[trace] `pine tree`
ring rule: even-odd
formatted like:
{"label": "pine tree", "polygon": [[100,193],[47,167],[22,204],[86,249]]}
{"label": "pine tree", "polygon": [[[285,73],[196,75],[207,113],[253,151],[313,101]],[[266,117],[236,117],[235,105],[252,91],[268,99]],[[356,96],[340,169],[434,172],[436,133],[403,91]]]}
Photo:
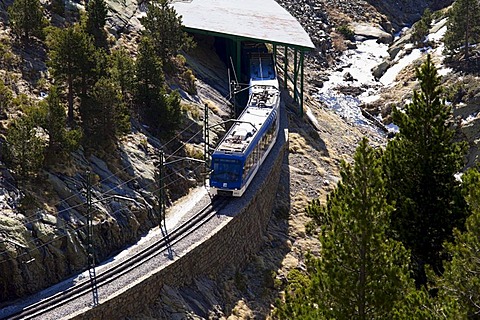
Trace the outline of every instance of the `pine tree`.
{"label": "pine tree", "polygon": [[[280,306],[275,315],[284,319],[388,319],[393,316],[407,293],[415,289],[409,276],[408,265],[408,254],[401,243],[388,238],[387,233],[389,218],[394,207],[387,204],[385,185],[382,175],[379,151],[369,148],[367,139],[363,139],[355,153],[353,166],[343,162],[341,166],[341,181],[328,198],[325,206],[320,208],[315,205],[308,210],[321,210],[316,214],[323,217],[319,238],[321,245],[321,257],[308,259],[308,280],[303,279],[301,285],[293,293],[287,294],[286,303]],[[414,305],[410,304],[411,308],[416,309]]]}
{"label": "pine tree", "polygon": [[64,107],[61,102],[57,87],[56,86],[52,86],[49,91],[49,94],[47,98],[47,101],[45,117],[44,126],[49,136],[49,144],[48,146],[49,152],[55,153],[61,149],[61,145],[63,141],[64,134],[66,125],[66,116]]}
{"label": "pine tree", "polygon": [[93,45],[91,38],[77,26],[71,26],[64,29],[52,29],[48,35],[47,42],[49,49],[49,65],[55,78],[66,83],[67,87],[68,115],[68,121],[72,125],[74,117],[74,108],[75,84],[81,83],[81,92],[86,95],[86,90],[88,83],[88,76],[95,72],[96,66],[96,59],[98,56]]}
{"label": "pine tree", "polygon": [[67,130],[65,107],[61,100],[58,88],[56,86],[52,86],[49,91],[49,94],[45,102],[40,104],[40,123],[47,133],[49,138],[47,150],[47,160],[51,162],[55,162],[61,159],[63,154],[73,151],[78,147],[81,136],[81,132],[77,129],[73,129]]}
{"label": "pine tree", "polygon": [[140,115],[143,120],[150,128],[155,135],[168,134],[175,130],[180,121],[180,98],[176,92],[167,95],[164,83],[164,79],[161,59],[156,55],[152,40],[148,37],[143,36],[139,48],[139,53],[136,63],[136,82],[135,99]]}
{"label": "pine tree", "polygon": [[82,126],[85,136],[89,139],[84,142],[86,146],[99,150],[104,149],[108,149],[114,145],[118,137],[128,132],[130,128],[130,120],[128,111],[121,99],[119,88],[109,79],[101,78],[95,85],[91,93],[82,99],[80,111],[82,120]]}
{"label": "pine tree", "polygon": [[462,232],[456,229],[454,233],[455,239],[453,243],[446,243],[447,249],[452,258],[451,260],[445,263],[445,269],[443,277],[439,278],[439,300],[445,305],[449,303],[455,306],[455,311],[459,314],[463,314],[463,318],[477,319],[480,314],[480,279],[478,275],[480,274],[480,200],[480,172],[475,168],[470,170],[462,176],[464,194],[472,213],[468,218],[466,222],[466,230]]}
{"label": "pine tree", "polygon": [[414,43],[419,44],[423,44],[427,35],[428,35],[431,27],[432,19],[432,15],[431,11],[428,7],[424,12],[421,19],[416,23],[414,24],[413,28],[412,39]]}
{"label": "pine tree", "polygon": [[26,41],[28,41],[32,35],[42,38],[42,30],[48,23],[43,14],[43,9],[39,0],[15,0],[12,5],[8,8],[8,12],[13,32],[19,37]]}
{"label": "pine tree", "polygon": [[170,6],[168,0],[155,0],[148,3],[147,8],[147,15],[140,20],[145,29],[142,34],[151,38],[154,45],[156,54],[159,56],[164,66],[166,65],[170,57],[174,56],[180,49],[187,49],[193,46],[193,39],[181,30],[182,24],[181,17],[178,16],[174,8]]}
{"label": "pine tree", "polygon": [[460,192],[460,186],[454,175],[462,168],[466,148],[465,144],[453,142],[454,131],[449,124],[452,116],[452,109],[443,101],[440,79],[429,55],[426,60],[416,72],[420,85],[420,91],[415,90],[412,102],[406,106],[404,112],[397,109],[393,110],[393,121],[401,128],[395,139],[389,141],[384,156],[385,169],[390,203],[395,203],[396,210],[392,217],[392,226],[396,235],[412,253],[418,283],[425,283],[424,264],[431,264],[437,272],[441,271],[442,259],[442,245],[445,240],[451,239],[453,228],[463,225],[465,216],[465,204]]}
{"label": "pine tree", "polygon": [[85,31],[94,37],[94,43],[97,48],[102,48],[107,49],[108,46],[107,41],[107,35],[104,28],[106,23],[108,8],[104,0],[89,0],[86,8],[87,12]]}
{"label": "pine tree", "polygon": [[5,144],[7,161],[14,169],[21,179],[25,179],[31,175],[37,174],[43,164],[45,144],[44,140],[37,136],[36,131],[37,125],[33,117],[27,115],[13,121],[8,129]]}
{"label": "pine tree", "polygon": [[127,103],[131,100],[131,95],[132,97],[135,78],[135,67],[133,59],[130,56],[127,51],[122,49],[118,49],[113,51],[109,57],[109,75],[112,79],[120,88],[122,95],[123,101]]}
{"label": "pine tree", "polygon": [[480,5],[478,0],[456,0],[453,4],[448,14],[448,18],[447,31],[444,37],[444,42],[447,49],[452,53],[463,46],[465,60],[469,58],[470,45],[477,43],[480,39]]}
{"label": "pine tree", "polygon": [[161,127],[166,134],[169,135],[178,128],[181,122],[182,113],[181,110],[181,99],[180,94],[176,91],[174,91],[169,94],[164,96],[165,105],[166,113],[166,121],[161,121]]}
{"label": "pine tree", "polygon": [[164,77],[162,67],[162,63],[159,57],[155,53],[152,41],[149,37],[143,36],[139,45],[137,58],[135,66],[136,77],[135,92],[135,99],[138,107],[143,118],[148,119],[147,115],[151,110],[155,109],[164,93]]}

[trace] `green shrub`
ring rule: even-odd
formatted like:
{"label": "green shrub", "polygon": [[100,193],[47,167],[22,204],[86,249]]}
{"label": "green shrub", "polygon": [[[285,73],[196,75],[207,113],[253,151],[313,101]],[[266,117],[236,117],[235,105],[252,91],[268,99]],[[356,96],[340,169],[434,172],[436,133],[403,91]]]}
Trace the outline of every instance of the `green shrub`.
{"label": "green shrub", "polygon": [[338,26],[337,30],[339,33],[343,35],[345,39],[350,40],[354,40],[354,38],[355,34],[353,29],[352,29],[347,25],[343,25],[339,27]]}

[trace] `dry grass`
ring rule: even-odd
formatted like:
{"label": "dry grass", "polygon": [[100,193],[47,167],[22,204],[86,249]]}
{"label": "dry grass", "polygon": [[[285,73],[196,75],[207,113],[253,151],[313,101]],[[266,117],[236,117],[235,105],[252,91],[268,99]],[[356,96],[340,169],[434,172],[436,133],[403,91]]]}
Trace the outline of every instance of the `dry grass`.
{"label": "dry grass", "polygon": [[289,152],[295,154],[306,154],[307,144],[307,143],[304,137],[297,133],[289,133]]}
{"label": "dry grass", "polygon": [[192,158],[196,159],[203,160],[204,155],[203,150],[199,149],[201,148],[197,146],[192,144],[187,143],[187,144],[184,145],[186,156]]}
{"label": "dry grass", "polygon": [[205,102],[210,110],[216,115],[219,116],[221,116],[222,113],[220,109],[214,102],[210,100],[206,100]]}
{"label": "dry grass", "polygon": [[181,103],[181,110],[188,114],[190,118],[196,121],[200,119],[200,111],[198,106],[194,104],[188,103]]}
{"label": "dry grass", "polygon": [[347,45],[346,45],[344,36],[338,32],[335,31],[331,33],[332,44],[334,48],[334,50],[339,52],[343,52],[347,50]]}

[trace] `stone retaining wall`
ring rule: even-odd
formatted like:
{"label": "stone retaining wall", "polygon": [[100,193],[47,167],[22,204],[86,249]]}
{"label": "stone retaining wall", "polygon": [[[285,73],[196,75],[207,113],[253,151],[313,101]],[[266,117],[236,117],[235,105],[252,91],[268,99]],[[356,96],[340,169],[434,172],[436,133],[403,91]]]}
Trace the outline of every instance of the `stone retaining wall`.
{"label": "stone retaining wall", "polygon": [[196,244],[183,255],[148,275],[132,287],[122,290],[115,296],[103,301],[96,307],[76,315],[73,319],[119,319],[140,313],[149,305],[153,304],[160,294],[163,285],[175,286],[188,285],[195,277],[206,274],[218,274],[227,266],[244,264],[248,258],[261,247],[263,235],[269,221],[273,207],[280,176],[284,154],[288,150],[286,134],[281,131],[276,145],[265,162],[263,172],[259,173],[264,179],[254,179],[260,185],[250,185],[249,190],[249,196],[233,200],[238,211],[231,219],[227,219],[207,236],[206,240]]}

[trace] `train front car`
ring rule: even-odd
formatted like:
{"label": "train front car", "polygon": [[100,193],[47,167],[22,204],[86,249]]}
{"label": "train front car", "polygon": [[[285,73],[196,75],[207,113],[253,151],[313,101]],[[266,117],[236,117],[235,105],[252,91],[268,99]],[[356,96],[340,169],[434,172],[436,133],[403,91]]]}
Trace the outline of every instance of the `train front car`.
{"label": "train front car", "polygon": [[263,85],[255,84],[252,89],[247,106],[223,139],[212,155],[210,183],[210,194],[215,195],[233,196],[238,197],[242,196],[275,143],[279,128],[279,115],[280,93],[277,87],[269,85]]}

